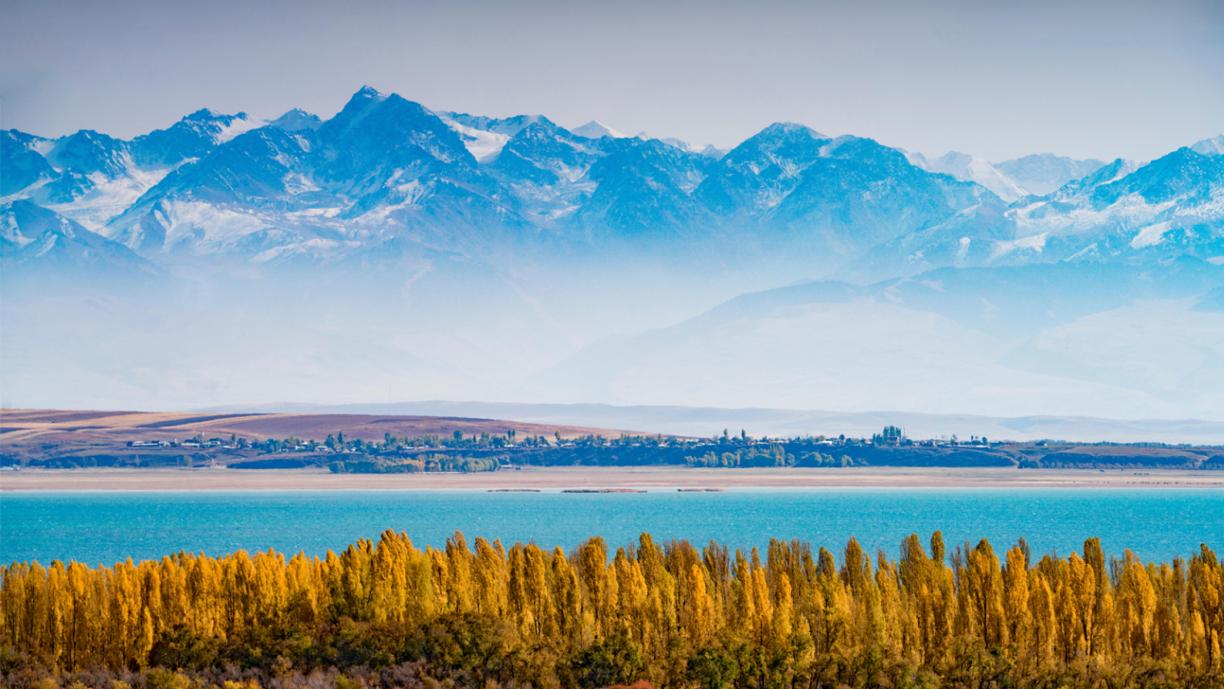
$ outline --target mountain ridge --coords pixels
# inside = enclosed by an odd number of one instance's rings
[[[1224,255],[1224,178],[1211,138],[1106,179],[1098,175],[1112,165],[1039,154],[991,165],[959,153],[931,159],[853,136],[832,138],[795,123],[774,123],[719,156],[642,136],[624,136],[605,127],[566,129],[537,114],[498,118],[434,110],[400,96],[362,87],[336,115],[325,120],[296,109],[266,124],[201,108],[168,127],[124,141],[86,129],[55,140],[10,130],[3,133],[3,200],[30,200],[133,249],[149,260],[174,264],[209,257],[241,262],[344,260],[393,244],[418,253],[444,248],[483,261],[507,243],[531,250],[539,239],[598,250],[604,242],[645,251],[652,242],[686,243],[713,255],[739,246],[757,255],[795,261],[795,254],[818,255],[821,269],[877,276],[908,274],[942,266],[1003,265],[1062,260],[1143,261],[1186,254],[1213,260]]]

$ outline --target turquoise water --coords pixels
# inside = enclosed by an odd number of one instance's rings
[[[148,493],[0,493],[0,562],[63,559],[103,565],[127,558],[154,558],[180,550],[221,554],[239,549],[323,553],[390,528],[407,532],[417,545],[441,545],[456,528],[474,536],[570,547],[593,535],[603,536],[613,547],[634,541],[643,530],[661,539],[686,538],[700,546],[713,538],[737,546],[765,545],[771,537],[804,539],[839,553],[852,535],[871,551],[881,549],[894,556],[903,537],[915,531],[925,540],[932,530],[942,529],[949,546],[986,537],[998,547],[1011,545],[1023,535],[1036,553],[1078,551],[1085,537],[1100,536],[1107,552],[1118,554],[1128,547],[1147,560],[1189,555],[1202,543],[1224,552],[1224,491],[1211,489],[1178,490],[1040,489],[857,489],[805,491],[732,491],[721,493],[586,494],[381,491]]]

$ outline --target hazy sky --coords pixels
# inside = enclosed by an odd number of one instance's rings
[[[617,129],[727,146],[774,121],[799,121],[829,134],[854,133],[931,154],[955,148],[996,160],[1044,150],[1076,156],[1149,158],[1224,130],[1224,1],[1206,0],[992,2],[988,0],[799,2],[530,1],[344,2],[253,0],[82,2],[4,0],[0,30],[0,125],[52,136],[87,127],[126,137],[165,125],[200,106],[270,118],[295,105],[328,117],[364,82],[440,109],[499,115],[538,111],[569,127],[596,117]]]

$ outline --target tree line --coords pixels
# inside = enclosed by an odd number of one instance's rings
[[[839,557],[800,541],[772,541],[764,553],[674,541],[661,545],[648,535],[613,552],[597,537],[568,552],[520,543],[510,547],[456,533],[443,548],[418,548],[403,533],[390,531],[321,557],[239,552],[220,557],[182,553],[155,560],[92,568],[79,563],[15,563],[0,570],[0,684],[12,687],[257,687],[574,687],[585,689],[631,684],[708,689],[786,687],[1219,687],[1224,680],[1224,569],[1206,545],[1191,558],[1147,564],[1132,554],[1107,559],[1098,540],[1087,540],[1081,553],[1034,559],[1023,541],[1000,554],[985,540],[948,551],[938,531],[925,546],[915,534],[902,543],[899,559],[870,555],[852,539]]]

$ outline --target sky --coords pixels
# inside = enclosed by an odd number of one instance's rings
[[[448,1],[348,2],[215,0],[205,3],[122,1],[6,0],[0,32],[0,125],[52,136],[88,127],[126,138],[162,126],[201,106],[271,118],[294,106],[330,116],[364,83],[435,108],[493,115],[541,113],[568,127],[596,118],[621,131],[683,138],[693,143],[730,146],[775,121],[797,121],[827,134],[856,134],[932,155],[956,149],[996,161],[1038,151],[1083,157],[1147,159],[1224,130],[1224,3],[1212,0],[990,2],[982,0],[786,2],[704,2]]]

